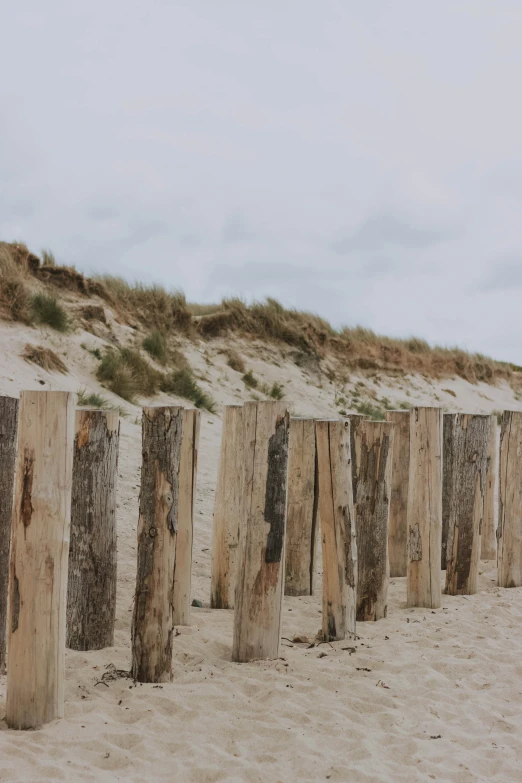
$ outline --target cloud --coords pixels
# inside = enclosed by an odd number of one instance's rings
[[[505,256],[497,261],[493,262],[492,268],[485,275],[475,288],[475,290],[483,292],[492,292],[509,291],[522,288],[522,252],[521,254]]]
[[[391,246],[397,248],[422,250],[456,238],[460,233],[453,228],[432,228],[419,226],[390,212],[378,212],[364,219],[352,232],[343,234],[331,242],[331,247],[336,253],[343,254],[354,252],[367,252],[380,251]]]

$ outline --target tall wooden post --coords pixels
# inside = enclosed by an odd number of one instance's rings
[[[418,407],[411,410],[410,429],[410,462],[408,507],[407,511],[408,533],[407,605],[411,607],[417,606],[435,609],[441,606],[441,580],[440,576],[442,521],[442,409],[430,407]]]
[[[284,402],[260,402],[244,404],[244,466],[244,521],[240,527],[237,580],[234,617],[234,635],[232,661],[243,662],[256,659],[278,658],[279,651],[281,612],[284,578],[284,543],[286,518],[289,415]]]
[[[18,399],[0,395],[0,675],[4,674],[6,669],[6,644],[9,567],[9,555],[11,535],[13,494],[15,472],[18,411]]]
[[[77,410],[75,422],[76,431],[74,445],[71,524],[68,577],[66,646],[76,650],[96,650],[113,646],[116,603],[117,554],[116,549],[116,488],[119,441],[119,415],[117,411],[90,410]]]
[[[70,522],[75,402],[75,395],[65,392],[23,391],[20,396],[17,464],[15,484],[10,568],[7,693],[6,720],[9,727],[17,729],[32,729],[64,715],[64,675],[67,575]]]
[[[453,595],[473,594],[477,592],[481,531],[484,514],[484,500],[487,477],[487,468],[490,433],[490,416],[457,413],[449,414],[450,418],[452,446],[452,475],[448,489],[449,500],[448,530],[446,556],[446,593]]]
[[[355,636],[356,626],[357,552],[351,469],[350,422],[345,420],[317,420],[316,425],[319,496],[323,561],[323,596],[322,629],[324,641],[333,641],[345,638],[348,633]]]
[[[510,588],[522,586],[522,417],[522,411],[504,411],[501,424],[500,441],[499,490],[499,514],[497,535],[498,539],[498,583],[500,587]]]
[[[484,500],[484,519],[482,528],[481,543],[481,560],[492,560],[496,559],[497,553],[495,519],[495,489],[497,470],[497,419],[496,415],[490,415],[490,426],[486,484]]]
[[[447,413],[443,415],[442,482],[442,526],[441,549],[441,569],[446,571],[447,565],[447,546],[451,500],[451,491],[453,471],[454,456],[453,449],[454,445],[453,438],[453,420],[454,414]]]
[[[380,620],[387,616],[388,577],[389,573],[388,554],[388,528],[391,488],[394,424],[388,422],[366,421],[360,423],[355,433],[355,448],[356,478],[354,485],[355,522],[357,541],[358,576],[357,589],[357,621]]]
[[[390,578],[405,577],[407,573],[407,511],[409,475],[410,427],[410,410],[386,411],[386,420],[395,424],[394,429],[392,459],[392,476],[390,506],[388,542],[390,574]]]
[[[192,555],[193,541],[194,508],[196,493],[197,461],[200,424],[200,411],[193,409],[185,409],[183,413],[182,435],[179,480],[178,523],[176,546],[174,582],[173,609],[173,619],[174,625],[190,625]]]
[[[220,455],[214,509],[212,540],[211,575],[211,608],[229,609],[234,607],[234,597],[236,585],[237,561],[240,523],[243,494],[242,488],[244,463],[243,406],[225,406],[223,413],[223,424]]]
[[[178,520],[179,481],[183,418],[183,408],[172,407],[147,407],[142,410],[142,465],[140,503],[138,527],[138,547],[136,588],[132,626],[132,677],[141,682],[166,682],[172,678],[172,644],[174,624],[173,609],[174,581]]]
[[[315,424],[313,419],[299,418],[290,418],[289,447],[287,520],[285,545],[286,555],[285,580],[285,594],[293,596],[311,595],[313,591],[314,559],[317,527],[318,490],[316,476],[316,459]]]

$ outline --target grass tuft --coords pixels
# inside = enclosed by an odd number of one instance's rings
[[[46,249],[42,249],[41,254],[42,265],[46,267],[57,267],[55,256],[50,250]]]
[[[65,375],[68,371],[66,366],[59,356],[53,351],[43,346],[37,346],[27,343],[22,354],[22,356],[25,360],[34,364],[49,372],[59,372]]]
[[[149,354],[153,358],[163,365],[167,363],[168,351],[165,338],[161,332],[156,329],[143,340],[143,347]]]
[[[253,374],[251,370],[247,371],[242,377],[243,381],[248,388],[258,388],[258,380]]]
[[[227,352],[227,363],[230,368],[238,372],[245,373],[245,364],[243,359],[238,352],[230,348]]]
[[[67,332],[70,326],[69,319],[64,309],[53,295],[35,294],[31,301],[31,318],[35,323],[47,325],[59,332]]]
[[[197,383],[191,371],[187,367],[174,371],[163,379],[162,386],[162,390],[167,393],[187,399],[191,400],[197,408],[203,408],[214,414],[215,410],[215,403],[211,396],[204,392]]]
[[[102,382],[114,393],[131,403],[135,401],[137,395],[151,397],[158,391],[162,375],[151,366],[138,350],[129,348],[121,348],[117,350],[113,349],[106,352],[103,356],[97,371],[97,378]]]

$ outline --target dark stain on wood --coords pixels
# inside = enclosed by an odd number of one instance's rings
[[[12,602],[11,615],[11,629],[12,633],[16,632],[18,628],[19,620],[20,604],[19,581],[15,573],[13,580]]]
[[[22,483],[21,506],[21,516],[25,530],[31,523],[33,510],[32,501],[33,471],[34,473],[34,452],[27,448],[24,450],[24,459]]]
[[[281,562],[285,528],[286,502],[286,483],[288,456],[288,435],[289,431],[287,417],[282,417],[277,420],[275,432],[269,439],[268,452],[268,466],[266,483],[264,517],[265,521],[270,524],[265,555],[265,563]]]

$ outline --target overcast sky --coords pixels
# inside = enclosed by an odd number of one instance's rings
[[[48,246],[60,261],[90,272],[106,272],[183,289],[190,301],[209,302],[231,294],[253,297],[275,296],[286,305],[316,311],[336,325],[361,323],[387,335],[417,335],[441,344],[462,346],[522,363],[522,0],[262,0],[185,0],[91,0],[3,3],[0,60],[0,238],[24,240],[35,252]]]

